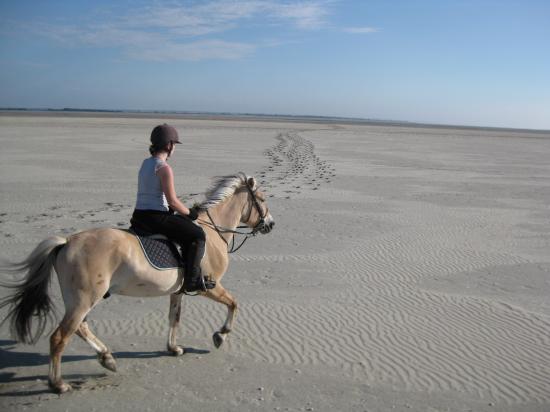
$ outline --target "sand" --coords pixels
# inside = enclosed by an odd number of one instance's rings
[[[243,171],[261,180],[277,225],[272,233],[252,239],[233,258],[223,283],[239,300],[240,310],[234,331],[221,349],[216,350],[210,337],[226,317],[224,308],[203,298],[185,297],[180,342],[188,352],[178,359],[165,353],[168,298],[135,299],[113,295],[93,310],[89,317],[93,330],[114,352],[120,370],[114,374],[100,367],[91,348],[75,337],[63,356],[63,374],[76,390],[58,397],[47,390],[48,338],[44,336],[35,347],[14,343],[5,325],[0,331],[0,410],[121,410],[250,411],[255,410],[330,411],[550,411],[550,177],[550,133],[502,130],[261,120],[171,119],[184,141],[171,161],[176,173],[176,191],[187,203],[200,199],[212,176]],[[126,227],[134,204],[137,168],[147,153],[147,135],[160,118],[101,116],[41,116],[4,114],[0,116],[0,232],[1,258],[20,260],[42,239],[53,234],[65,234],[96,226]],[[54,281],[50,290],[62,312],[59,288]]]

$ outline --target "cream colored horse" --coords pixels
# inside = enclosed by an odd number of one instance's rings
[[[49,385],[55,392],[62,393],[71,389],[70,385],[64,382],[61,375],[61,355],[74,332],[87,342],[97,353],[100,364],[111,371],[116,371],[116,362],[110,350],[91,331],[86,320],[87,314],[107,293],[138,297],[148,297],[170,295],[168,349],[172,355],[183,355],[184,349],[176,344],[176,332],[179,325],[182,295],[177,293],[183,282],[183,270],[156,270],[148,263],[135,236],[124,230],[107,228],[89,230],[74,234],[67,238],[51,237],[41,242],[25,261],[13,267],[12,271],[27,270],[27,276],[20,284],[10,286],[16,288],[15,294],[2,300],[0,308],[9,305],[13,306],[6,319],[10,319],[12,330],[19,341],[35,343],[44,330],[51,307],[51,301],[47,294],[52,268],[56,271],[64,300],[66,312],[61,322],[50,337],[50,356]],[[226,319],[220,330],[214,333],[214,344],[218,347],[224,342],[232,327],[237,308],[237,301],[220,283],[229,263],[227,247],[234,235],[231,231],[242,223],[262,233],[268,233],[275,223],[267,208],[263,193],[257,189],[255,179],[242,174],[220,178],[208,192],[198,219],[206,233],[207,240],[205,256],[202,261],[202,271],[216,281],[216,287],[201,294],[227,306],[228,310]],[[33,335],[32,328],[33,317],[38,319],[38,329]]]

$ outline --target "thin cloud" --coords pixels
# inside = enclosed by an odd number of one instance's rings
[[[68,45],[108,48],[120,47],[124,55],[137,59],[150,60],[178,60],[237,59],[248,55],[263,45],[243,42],[224,41],[217,38],[204,38],[211,36],[219,36],[228,30],[263,24],[276,24],[285,26],[290,29],[301,30],[319,29],[326,26],[327,6],[328,2],[319,0],[305,1],[245,0],[213,0],[215,1],[184,3],[159,3],[137,9],[121,15],[113,12],[103,16],[101,25],[96,23],[76,25],[36,25],[34,31]]]
[[[320,3],[303,3],[302,2],[295,4],[276,4],[272,5],[272,11],[274,15],[281,18],[285,18],[293,20],[296,26],[301,29],[317,29],[323,27],[325,24],[325,18],[328,14],[328,10],[326,8],[322,7]]]
[[[379,32],[379,28],[369,27],[348,27],[343,29],[344,32],[355,34],[367,34]]]
[[[218,59],[229,60],[241,58],[254,52],[257,46],[243,43],[229,42],[221,40],[205,40],[188,43],[169,43],[165,44],[161,47],[131,49],[126,53],[131,57],[144,60],[159,61],[174,60],[197,61],[207,59]]]
[[[236,27],[254,18],[262,18],[283,23],[290,23],[297,29],[310,29],[321,28],[326,24],[325,18],[328,14],[326,7],[327,1],[303,1],[281,2],[270,0],[242,0],[236,1],[218,0],[188,5],[160,5],[150,6],[132,13],[124,18],[125,24],[131,26],[164,28],[184,36],[199,36],[212,33],[222,32]]]

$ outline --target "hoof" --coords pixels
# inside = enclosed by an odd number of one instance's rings
[[[111,353],[103,353],[105,354],[100,354],[98,355],[99,361],[100,364],[105,368],[115,373],[117,369],[115,360]]]
[[[178,345],[174,346],[176,347],[168,347],[168,350],[171,355],[176,356],[180,356],[184,354],[185,352],[184,348]]]
[[[225,335],[220,333],[221,332],[215,332],[213,335],[213,342],[216,348],[218,348],[222,345],[226,338],[226,336]]]
[[[49,386],[52,390],[54,392],[58,394],[62,394],[71,391],[72,389],[71,385],[68,384],[62,381],[61,381],[57,383],[55,383],[49,382]]]

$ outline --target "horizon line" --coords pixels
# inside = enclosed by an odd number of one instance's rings
[[[499,126],[484,126],[460,124],[450,124],[388,119],[336,116],[302,114],[298,115],[288,114],[272,114],[262,113],[201,111],[179,110],[148,110],[126,109],[111,109],[79,108],[67,107],[61,108],[41,107],[0,107],[0,112],[31,112],[38,113],[42,112],[51,113],[85,113],[118,114],[138,114],[143,115],[152,114],[171,115],[204,116],[236,117],[265,118],[293,120],[341,121],[352,123],[403,126],[426,127],[440,127],[474,129],[490,129],[516,131],[542,132],[549,133],[550,129],[523,128]]]

